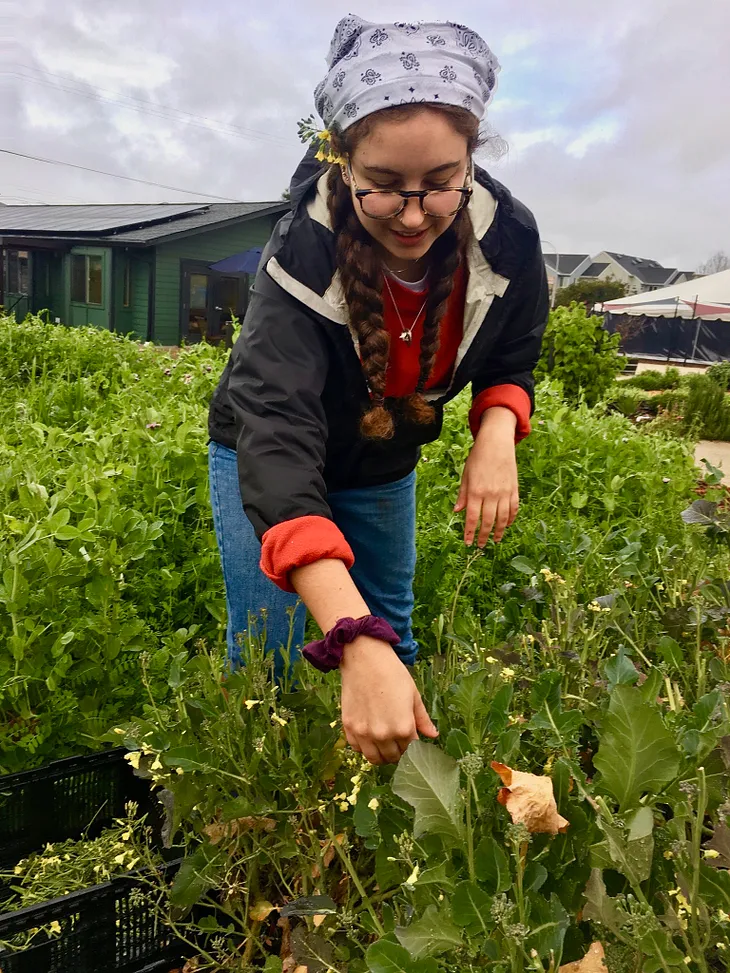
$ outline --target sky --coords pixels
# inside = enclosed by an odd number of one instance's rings
[[[501,62],[499,86],[487,120],[509,146],[501,159],[485,159],[483,164],[536,214],[545,250],[596,254],[605,249],[658,260],[667,266],[691,271],[718,249],[730,251],[730,4],[727,0],[551,0],[470,0],[428,3],[370,1],[349,6],[333,0],[265,0],[207,0],[0,0],[0,149],[126,176],[127,180],[0,153],[0,203],[208,201],[218,197],[251,201],[279,199],[304,150],[297,137],[297,121],[314,111],[312,92],[325,73],[325,57],[336,22],[350,11],[375,22],[453,19],[479,31]]]

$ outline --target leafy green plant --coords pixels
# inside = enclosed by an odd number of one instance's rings
[[[722,390],[727,392],[730,388],[730,361],[720,361],[712,363],[706,372],[706,376],[716,382]]]
[[[677,368],[671,367],[662,372],[655,370],[647,370],[625,379],[621,379],[621,385],[623,386],[647,390],[656,390],[677,389],[680,384],[680,374]]]
[[[542,354],[535,372],[537,379],[547,377],[561,383],[565,397],[569,402],[576,403],[583,396],[588,405],[595,405],[624,367],[626,359],[618,353],[620,338],[618,334],[610,334],[604,329],[601,317],[588,315],[583,306],[573,303],[568,307],[560,307],[551,312],[544,338]]]
[[[558,290],[556,294],[555,307],[569,307],[575,303],[584,305],[589,311],[596,304],[626,296],[626,285],[621,282],[612,279],[606,280],[586,280],[581,279],[572,284]]]
[[[706,375],[701,375],[690,378],[689,391],[685,412],[685,421],[696,428],[701,438],[716,440],[730,440],[730,408],[725,390],[715,381]]]

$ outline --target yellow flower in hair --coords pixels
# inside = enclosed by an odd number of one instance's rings
[[[321,141],[331,141],[331,134],[329,130],[325,129],[317,133],[317,138]]]
[[[320,162],[323,162],[327,160],[327,156],[326,156],[323,148],[320,148],[315,155],[315,159]]]

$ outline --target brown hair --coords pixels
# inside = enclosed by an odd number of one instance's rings
[[[361,418],[361,432],[366,438],[389,439],[394,435],[393,416],[385,404],[385,384],[390,345],[390,337],[383,321],[382,268],[372,244],[372,239],[360,222],[354,209],[350,190],[343,180],[340,167],[334,164],[328,175],[328,206],[336,243],[336,266],[340,273],[352,327],[358,337],[362,366],[371,396],[371,404]],[[458,214],[449,228],[436,239],[429,251],[429,292],[419,357],[420,371],[415,391],[403,401],[405,415],[413,422],[428,423],[435,419],[434,409],[425,399],[423,393],[431,372],[439,344],[439,327],[454,285],[454,276],[463,257],[471,229],[468,214],[465,207]],[[466,138],[470,157],[479,144],[478,121],[468,110],[454,106],[408,105],[388,108],[375,113],[398,121],[409,117],[415,112],[438,111],[447,116],[456,131]],[[358,142],[368,134],[374,117],[370,114],[341,133],[332,132],[333,149],[340,155],[350,157]]]

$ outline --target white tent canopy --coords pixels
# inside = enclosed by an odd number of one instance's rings
[[[610,301],[603,303],[603,311],[612,314],[644,315],[654,317],[701,319],[707,321],[721,320],[730,322],[730,269],[721,272],[652,291]]]

